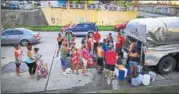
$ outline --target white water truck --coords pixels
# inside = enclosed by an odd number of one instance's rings
[[[160,17],[156,18],[144,18],[136,19],[129,21],[124,31],[124,34],[126,38],[126,41],[123,48],[124,58],[126,59],[128,58],[128,54],[129,40],[132,38],[135,42],[140,52],[140,57],[139,55],[140,60],[140,64],[144,66],[156,66],[160,74],[167,74],[174,70],[176,68],[178,71],[179,69],[179,17]]]

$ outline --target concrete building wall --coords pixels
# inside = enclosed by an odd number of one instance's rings
[[[1,18],[2,25],[15,26],[32,26],[51,25],[57,25],[62,26],[71,23],[77,23],[81,22],[88,21],[96,22],[97,25],[114,25],[136,18],[137,14],[136,12],[132,12],[106,11],[102,11],[77,9],[69,9],[51,8],[47,8],[49,7],[35,10],[1,10],[2,17]]]
[[[126,12],[118,11],[107,11],[103,10],[99,11],[93,10],[86,10],[72,9],[68,9],[52,8],[48,7],[46,8],[42,8],[42,10],[49,25],[63,25],[61,26],[72,23],[77,23],[85,21],[89,21],[96,22],[97,25],[114,25],[133,19],[135,19],[137,15],[137,12],[130,12],[124,11]]]

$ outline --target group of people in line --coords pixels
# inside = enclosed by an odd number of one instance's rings
[[[122,48],[125,41],[125,39],[119,32],[117,37],[117,41],[114,45],[114,40],[112,36],[112,33],[109,33],[107,37],[103,39],[102,40],[101,34],[97,31],[95,31],[92,37],[88,36],[86,36],[82,39],[81,44],[82,45],[79,49],[75,46],[79,46],[75,41],[76,37],[69,32],[64,36],[63,37],[61,33],[60,32],[57,38],[58,46],[59,48],[57,52],[57,57],[60,51],[61,53],[60,58],[63,71],[63,74],[66,75],[65,69],[69,68],[68,64],[70,63],[68,59],[68,57],[69,57],[73,58],[71,60],[72,68],[71,66],[72,72],[73,74],[75,69],[76,71],[76,73],[79,74],[79,72],[78,70],[80,66],[80,61],[82,64],[82,74],[83,72],[85,76],[86,75],[85,73],[91,58],[91,55],[97,58],[92,58],[96,60],[97,68],[99,74],[103,73],[103,70],[106,69],[105,73],[107,77],[113,77],[115,66],[116,63],[121,64],[122,64],[121,58],[123,57]],[[103,42],[100,41],[103,40]],[[132,49],[131,47],[130,49]]]
[[[82,39],[81,44],[82,44],[81,48],[77,48],[78,44],[76,46],[76,37],[69,32],[64,36],[60,33],[59,33],[57,38],[58,46],[57,57],[58,57],[60,52],[60,59],[64,75],[67,75],[66,70],[66,69],[70,67],[69,65],[70,63],[67,57],[71,57],[71,66],[72,72],[73,74],[76,69],[76,74],[80,74],[79,73],[80,64],[82,63],[82,72],[85,76],[86,74],[88,66],[90,62],[92,62],[94,58],[96,61],[98,73],[102,74],[104,69],[106,70],[104,74],[108,77],[114,77],[114,74],[115,64],[122,64],[121,58],[122,59],[123,57],[122,48],[125,41],[125,38],[119,33],[117,37],[117,41],[114,45],[114,40],[111,33],[109,33],[107,37],[103,39],[103,42],[99,41],[102,39],[100,34],[97,30],[93,35],[92,37],[88,36],[86,36]],[[30,78],[34,78],[34,75],[36,71],[36,63],[38,59],[42,56],[39,52],[39,48],[32,48],[32,44],[27,46],[27,52],[23,54],[25,55],[25,60],[24,60],[27,65],[29,69]],[[139,62],[137,58],[139,55],[138,49],[136,47],[133,38],[132,40],[131,38],[130,43],[128,50],[129,60],[130,69],[132,70],[132,66],[136,66],[138,62]],[[16,62],[16,70],[17,76],[20,76],[20,65],[22,61],[23,53],[23,52],[20,47],[20,45],[16,45],[14,53]]]

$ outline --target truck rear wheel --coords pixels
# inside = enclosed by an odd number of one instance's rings
[[[167,74],[174,70],[176,64],[176,60],[172,57],[171,56],[167,56],[165,57],[159,62],[158,67],[158,72],[163,75],[163,74]]]

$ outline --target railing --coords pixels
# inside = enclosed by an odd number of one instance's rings
[[[89,5],[87,5],[87,10],[100,10],[115,11],[134,11],[134,8],[132,7],[128,8],[128,9],[124,7],[118,6],[103,5],[93,4]],[[75,9],[85,9],[85,4],[68,4],[70,5],[66,4],[61,4],[57,5],[48,5],[53,8],[57,8],[68,9],[66,8]],[[36,7],[36,9],[42,7],[44,6],[39,6],[41,7]]]
[[[141,6],[140,8],[139,6],[139,11],[151,13],[164,15],[173,16],[177,16],[179,13],[179,8],[169,7],[162,7],[148,6]]]

